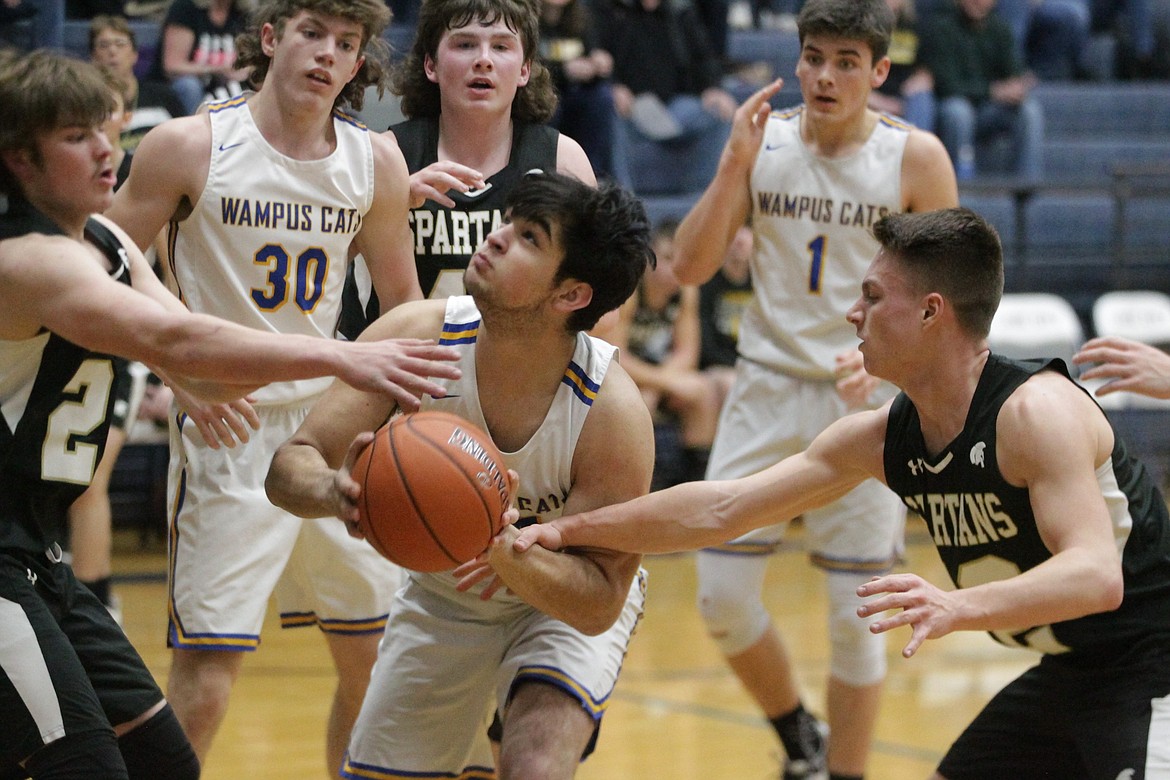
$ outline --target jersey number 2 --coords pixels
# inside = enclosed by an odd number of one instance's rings
[[[115,372],[109,359],[90,359],[83,362],[64,390],[64,394],[77,396],[77,400],[64,400],[49,416],[42,452],[42,477],[48,480],[89,485],[97,464],[99,445],[77,440],[91,433],[105,421]]]

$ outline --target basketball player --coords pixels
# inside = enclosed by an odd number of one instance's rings
[[[68,508],[68,549],[66,557],[79,581],[92,591],[120,623],[120,607],[111,587],[112,565],[112,512],[109,493],[110,482],[118,456],[127,439],[129,427],[133,425],[139,402],[145,389],[145,381],[135,382],[130,361],[115,357],[113,361],[114,375],[111,387],[114,403],[106,446],[88,487]],[[99,64],[99,68],[116,104],[102,127],[112,147],[110,163],[115,171],[115,191],[123,184],[129,172],[132,154],[120,146],[121,131],[131,117],[129,86],[111,69]]]
[[[888,75],[892,16],[884,0],[808,0],[797,17],[802,50],[796,71],[804,103],[796,109],[772,113],[767,102],[781,86],[778,81],[754,94],[740,107],[715,178],[679,227],[674,271],[683,284],[701,284],[715,275],[737,230],[750,215],[755,238],[751,269],[754,297],[742,320],[735,384],[722,413],[706,476],[715,480],[751,474],[804,447],[820,430],[852,408],[869,406],[890,394],[861,371],[854,336],[842,317],[876,248],[869,229],[882,214],[952,207],[958,203],[956,182],[945,150],[936,137],[867,108],[868,96]],[[884,642],[855,617],[857,585],[892,565],[899,547],[905,511],[879,484],[870,481],[832,505],[803,517],[813,563],[824,571],[830,612],[831,665],[826,694],[829,725],[828,770],[838,779],[863,776],[885,673]],[[782,538],[782,527],[772,527],[698,555],[699,608],[709,632],[733,670],[779,734],[787,754],[784,778],[825,778],[824,745],[819,726],[804,709],[785,649],[761,598],[767,562]]]
[[[1159,347],[1118,337],[1100,337],[1087,341],[1073,358],[1073,362],[1079,365],[1094,363],[1098,364],[1082,371],[1080,377],[1082,381],[1101,379],[1109,380],[1094,391],[1100,397],[1114,392],[1125,391],[1139,393],[1155,398],[1170,399],[1170,354]]]
[[[143,247],[170,220],[171,271],[187,306],[269,330],[334,338],[350,244],[365,255],[385,307],[421,297],[410,251],[408,173],[393,138],[372,133],[341,110],[346,104],[359,107],[366,86],[381,80],[380,35],[390,16],[381,0],[270,0],[258,6],[248,32],[239,38],[240,64],[253,67],[254,94],[212,104],[206,113],[162,124],[142,139],[128,183],[119,191],[111,216]],[[172,428],[171,506],[178,506],[173,522],[169,643],[175,652],[167,691],[200,757],[206,757],[223,716],[245,651],[255,651],[269,596],[276,592],[284,627],[316,625],[324,632],[339,677],[327,728],[326,754],[330,776],[335,776],[364,692],[399,570],[329,521],[299,522],[269,505],[261,485],[275,447],[288,438],[326,382],[275,385],[229,406],[206,409],[179,398],[182,411]]]
[[[508,201],[510,219],[488,235],[464,274],[468,296],[404,304],[369,327],[362,340],[426,333],[460,349],[463,381],[448,384],[448,399],[423,399],[423,408],[456,413],[488,432],[519,479],[514,501],[527,524],[632,498],[648,491],[653,462],[652,425],[636,386],[617,362],[614,347],[583,333],[630,296],[652,256],[645,210],[631,194],[607,185],[599,190],[563,174],[531,174],[516,185]],[[502,543],[484,561],[509,591],[460,592],[454,573],[411,573],[396,597],[372,679],[342,770],[343,777],[431,777],[572,778],[582,757],[592,750],[600,720],[643,605],[644,579],[637,556],[585,550],[523,558]],[[305,517],[332,512],[355,528],[360,487],[349,474],[356,455],[395,409],[385,399],[333,385],[292,439],[277,451],[267,483],[273,502]],[[501,713],[501,744],[497,776],[483,727],[489,710]]]
[[[549,72],[538,58],[539,4],[536,0],[426,0],[422,3],[415,40],[408,57],[393,70],[393,91],[402,97],[401,107],[408,120],[389,128],[403,152],[411,174],[412,206],[410,217],[419,282],[426,297],[440,298],[463,293],[462,274],[474,252],[500,223],[506,198],[522,175],[534,169],[569,173],[592,185],[596,180],[590,163],[579,143],[544,124],[552,115],[557,101]],[[353,339],[378,313],[377,296],[370,297],[361,262],[354,264],[348,284],[341,331]]]
[[[877,634],[906,625],[913,631],[901,654],[910,659],[924,641],[961,630],[984,630],[1005,645],[1039,651],[1043,659],[996,695],[948,751],[933,777],[953,780],[1041,777],[1080,778],[1164,778],[1170,765],[1170,520],[1163,497],[1088,394],[1071,381],[1062,360],[1015,362],[989,352],[987,334],[1003,290],[1002,252],[994,229],[968,209],[948,209],[930,213],[887,215],[874,228],[881,247],[847,316],[862,342],[865,370],[898,385],[904,392],[880,408],[836,420],[804,450],[750,477],[683,485],[639,500],[525,529],[514,550],[531,544],[654,552],[709,545],[831,502],[871,477],[884,483],[922,517],[957,590],[943,590],[908,572],[876,577],[858,587],[860,618],[878,617],[869,628]]]
[[[336,374],[368,390],[388,392],[409,407],[416,393],[443,393],[439,385],[419,378],[429,373],[457,374],[453,367],[431,362],[451,352],[439,347],[405,343],[358,344],[261,332],[189,311],[163,287],[127,235],[97,214],[109,207],[115,178],[110,143],[101,129],[115,102],[96,68],[79,60],[39,52],[0,62],[0,102],[8,113],[0,128],[0,190],[8,201],[0,217],[0,613],[0,776],[43,779],[116,778],[187,780],[199,776],[199,761],[152,676],[103,605],[77,581],[62,558],[58,535],[68,505],[85,489],[103,455],[112,409],[113,354],[147,363],[168,380],[213,400],[238,397],[266,382]]]

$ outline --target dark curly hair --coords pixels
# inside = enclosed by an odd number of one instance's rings
[[[632,193],[608,182],[594,188],[571,176],[537,171],[525,175],[508,196],[507,205],[511,215],[547,225],[560,225],[564,256],[553,283],[573,278],[592,287],[592,300],[587,306],[572,313],[565,326],[572,332],[590,330],[604,314],[622,305],[635,290],[647,267],[655,267],[656,261],[651,242],[652,228],[643,205]]]
[[[501,19],[520,37],[525,61],[531,65],[529,82],[518,90],[512,105],[512,118],[537,124],[548,121],[556,109],[557,97],[548,68],[538,59],[539,45],[539,0],[422,0],[415,40],[407,57],[394,67],[391,74],[391,92],[402,97],[401,110],[409,118],[438,117],[441,111],[439,86],[427,78],[424,68],[425,57],[435,58],[441,38],[449,30],[459,28],[476,21],[492,24]]]
[[[355,76],[342,90],[335,101],[335,107],[358,110],[362,108],[366,87],[376,85],[380,97],[384,87],[390,48],[381,37],[391,18],[391,13],[383,0],[267,0],[259,4],[251,16],[248,28],[236,38],[237,57],[236,68],[252,67],[249,83],[258,90],[267,75],[271,59],[261,48],[260,31],[264,24],[272,24],[278,38],[283,35],[286,22],[301,11],[336,17],[357,23],[363,30],[362,43],[358,54],[366,59]]]

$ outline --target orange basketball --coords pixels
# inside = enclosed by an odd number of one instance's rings
[[[426,572],[446,571],[471,559],[484,550],[501,527],[501,517],[510,500],[504,458],[486,433],[458,416],[443,412],[426,411],[395,417],[376,432],[374,441],[359,454],[352,473],[363,489],[358,504],[361,529],[371,545],[392,562],[409,569]]]

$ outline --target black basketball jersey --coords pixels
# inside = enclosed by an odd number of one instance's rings
[[[733,282],[720,271],[700,287],[699,311],[701,332],[700,369],[716,366],[733,366],[738,356],[737,348],[740,323],[752,297],[752,284],[750,278],[742,282]]]
[[[991,354],[982,373],[962,432],[942,451],[933,457],[927,453],[916,408],[903,393],[895,399],[889,416],[884,458],[886,482],[924,520],[951,579],[961,588],[1010,577],[1033,568],[1051,557],[1038,531],[1027,489],[1012,486],[1003,479],[996,462],[996,422],[1003,403],[1027,378],[1045,369],[1069,377],[1063,361],[1015,361]],[[1120,609],[1016,632],[998,631],[991,635],[1003,644],[1030,648],[1075,663],[1122,664],[1133,655],[1150,650],[1164,654],[1170,645],[1170,523],[1164,499],[1143,465],[1129,454],[1124,443],[1116,435],[1110,462],[1098,470],[1098,480],[1109,507],[1118,544],[1123,546],[1124,598]]]
[[[70,504],[86,489],[104,450],[113,403],[114,366],[111,356],[95,354],[46,330],[25,341],[0,341],[0,548],[15,548],[38,552],[47,549],[57,538],[62,520]],[[25,204],[18,204],[0,217],[0,241],[31,233],[63,234],[55,223]],[[130,284],[129,264],[121,243],[105,226],[92,219],[86,225],[86,237],[110,259],[111,278]]]
[[[417,272],[423,294],[430,298],[463,293],[462,275],[474,253],[490,232],[501,225],[508,195],[524,174],[533,170],[556,171],[559,132],[550,126],[518,122],[514,123],[513,139],[508,165],[487,179],[487,186],[472,193],[448,192],[457,205],[452,209],[428,200],[422,206],[412,209],[409,216],[413,237]],[[437,118],[416,118],[391,126],[411,174],[438,161],[439,124]],[[353,340],[378,316],[379,304],[376,294],[370,290],[367,304],[362,304],[366,292],[357,281],[352,263],[346,281],[339,332]]]

